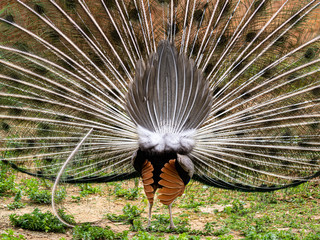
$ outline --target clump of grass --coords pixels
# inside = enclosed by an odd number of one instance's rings
[[[34,190],[29,192],[28,196],[32,202],[42,204],[50,204],[51,202],[51,192],[47,190]]]
[[[39,180],[32,178],[33,179],[28,179],[22,182],[25,184],[25,192],[28,197],[33,203],[44,204],[51,204],[51,190],[41,189],[39,189],[40,184]],[[65,188],[62,188],[57,191],[55,198],[55,201],[58,203],[62,201],[66,196],[66,192]]]
[[[134,219],[132,223],[132,226],[130,228],[131,231],[136,231],[134,232],[143,231],[146,229],[143,227],[143,224],[141,220],[142,219]]]
[[[217,230],[212,233],[214,236],[222,236],[230,232],[230,229],[227,227],[225,226]]]
[[[189,209],[194,209],[195,212],[199,212],[199,206],[201,206],[205,204],[204,202],[197,198],[195,193],[190,193],[190,194],[187,199],[186,197],[184,200],[179,206],[179,207]]]
[[[84,197],[91,194],[100,194],[101,192],[101,188],[99,187],[94,187],[90,184],[86,183],[84,184],[80,184],[78,185],[80,189],[80,196],[83,197]]]
[[[131,239],[134,240],[163,240],[167,238],[161,237],[154,236],[147,232],[141,231],[140,231]],[[177,236],[173,235],[168,238],[170,240],[198,240],[202,239],[198,236],[196,236],[188,235],[187,233],[183,233]]]
[[[248,240],[271,240],[275,239],[288,240],[299,240],[300,238],[296,235],[290,231],[282,231],[272,230],[274,231],[261,232],[254,227],[250,227],[245,235],[246,235],[245,239]]]
[[[25,205],[25,204],[21,202],[22,193],[21,192],[23,191],[19,190],[16,194],[14,198],[14,202],[11,203],[7,205],[7,208],[10,210],[19,209],[24,207]]]
[[[153,215],[152,218],[156,220],[155,221],[151,221],[151,227],[148,229],[152,232],[172,232],[181,233],[190,232],[190,225],[187,218],[178,218],[174,217],[173,220],[174,223],[176,227],[177,228],[173,229],[168,228],[168,227],[170,223],[170,218],[168,214],[160,214],[156,215]]]
[[[5,193],[12,192],[15,190],[15,177],[12,173],[9,165],[2,161],[0,161],[0,196],[4,195]]]
[[[5,233],[0,234],[0,239],[3,240],[25,240],[26,238],[22,235],[20,234],[17,236],[12,229],[9,229],[5,231]]]
[[[141,214],[143,210],[134,205],[132,205],[128,203],[128,204],[125,205],[123,209],[123,214],[118,215],[116,214],[107,214],[107,218],[111,221],[116,222],[120,222],[124,221],[128,222],[132,224],[134,219],[138,218]]]
[[[31,230],[36,231],[51,232],[55,232],[64,233],[66,229],[66,226],[59,221],[51,212],[42,213],[37,207],[32,213],[30,213],[19,216],[15,214],[10,214],[9,218],[11,222],[15,227],[19,227],[23,229]],[[70,216],[68,216],[69,221],[74,219]],[[65,217],[67,216],[65,213]]]
[[[249,210],[244,208],[245,202],[238,199],[237,199],[232,202],[232,206],[229,206],[225,207],[223,212],[227,213],[228,214],[234,214],[241,215],[245,215]]]
[[[115,233],[109,228],[108,227],[104,228],[95,226],[91,226],[90,224],[86,223],[81,225],[77,226],[73,229],[73,240],[80,240],[84,239],[97,240],[104,240],[127,239],[128,232],[126,231],[125,231],[121,233]]]
[[[149,233],[143,231],[139,231],[132,239],[133,240],[158,240],[162,239],[161,240],[165,238],[160,238],[149,234]]]
[[[15,201],[7,205],[7,207],[9,210],[13,210],[18,209],[25,207],[26,204],[21,202],[17,202]]]
[[[134,200],[138,198],[139,194],[139,189],[140,188],[136,187],[129,189],[122,188],[122,187],[121,183],[117,183],[115,186],[114,193],[117,197],[123,197],[128,200]]]

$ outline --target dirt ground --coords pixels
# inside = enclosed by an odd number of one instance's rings
[[[67,213],[72,214],[75,218],[76,222],[80,223],[85,222],[93,222],[95,225],[103,227],[108,226],[115,232],[121,232],[125,230],[129,230],[130,225],[127,225],[121,222],[117,223],[112,222],[105,218],[105,215],[109,213],[122,214],[122,210],[126,203],[132,204],[145,209],[141,216],[147,218],[148,211],[146,199],[140,194],[139,198],[133,201],[122,198],[117,198],[105,192],[111,190],[103,187],[104,192],[100,194],[90,195],[84,197],[79,201],[71,198],[72,195],[77,195],[77,188],[73,186],[68,187],[67,199],[64,201],[68,203],[62,206],[66,208]],[[35,208],[39,208],[43,212],[52,211],[51,205],[33,204],[24,196],[21,201],[27,204],[24,208],[13,210],[9,210],[6,206],[14,201],[12,196],[7,198],[1,198],[2,202],[0,204],[0,233],[3,233],[7,229],[13,229],[15,233],[22,234],[27,240],[50,239],[54,240],[63,238],[68,239],[72,239],[72,231],[70,228],[65,234],[57,233],[45,233],[25,230],[13,227],[9,220],[9,215],[14,213],[20,215],[27,213],[31,213]],[[176,207],[173,208],[173,215],[176,216],[186,213],[193,230],[203,230],[205,224],[210,221],[214,221],[213,216],[215,211],[222,211],[227,205],[211,205],[208,207],[199,207],[199,210],[203,213],[209,213],[204,215],[195,213],[192,211],[183,209]],[[167,207],[160,204],[160,202],[156,200],[153,210],[153,214],[167,214],[168,212]],[[129,232],[129,238],[134,236],[135,232]]]

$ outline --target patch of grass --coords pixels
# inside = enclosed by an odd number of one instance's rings
[[[290,231],[282,231],[272,230],[274,231],[261,232],[255,228],[254,227],[250,227],[245,235],[245,239],[248,240],[278,240],[276,239],[283,240],[299,240],[300,238],[295,234]]]
[[[205,204],[201,199],[197,199],[196,195],[193,193],[191,193],[188,197],[184,199],[184,200],[179,206],[180,208],[193,209],[197,212],[198,211],[199,211],[198,207],[201,206],[203,206]]]
[[[0,239],[3,240],[24,240],[26,239],[23,235],[19,234],[20,235],[15,234],[13,230],[11,229],[9,229],[5,231],[5,233],[0,234]]]
[[[128,189],[122,188],[122,184],[120,183],[116,183],[114,191],[115,196],[120,197],[122,197],[128,200],[134,200],[138,198],[139,194],[139,188],[136,187]]]
[[[25,203],[21,203],[22,192],[20,189],[16,194],[14,198],[14,202],[11,203],[7,205],[7,208],[10,210],[18,209],[22,208],[26,205]]]
[[[158,240],[162,239],[161,240],[165,238],[160,238],[152,235],[148,233],[143,231],[139,231],[132,239],[133,240]]]
[[[1,196],[7,193],[11,193],[15,191],[15,176],[13,175],[9,165],[4,163],[3,161],[0,161],[0,196]]]
[[[83,197],[84,197],[91,194],[100,194],[101,192],[101,188],[99,187],[94,187],[90,184],[86,183],[84,184],[80,184],[78,185],[80,189],[80,196]]]
[[[151,227],[148,229],[152,232],[165,232],[170,233],[168,232],[182,233],[186,233],[190,232],[190,229],[191,227],[187,218],[179,218],[175,217],[174,216],[173,221],[176,227],[175,229],[169,229],[168,227],[170,223],[170,218],[168,214],[156,214],[158,215],[153,215],[152,218],[154,219],[156,219],[151,221]]]
[[[137,218],[133,220],[132,225],[131,227],[130,225],[130,230],[133,231],[137,232],[140,231],[144,231],[145,229],[143,226],[143,222],[141,221],[142,220]]]
[[[251,210],[247,209],[244,207],[245,203],[246,202],[237,199],[232,202],[232,206],[229,206],[225,207],[224,212],[228,214],[231,214],[244,215],[250,211]]]
[[[13,210],[18,209],[25,207],[26,204],[24,203],[19,202],[15,201],[7,205],[7,207],[9,210]]]
[[[28,179],[23,181],[24,185],[25,185],[24,189],[26,194],[30,200],[34,203],[41,204],[51,204],[51,190],[38,188],[42,185],[41,184],[40,181],[36,179],[32,178],[33,179]],[[55,198],[55,201],[58,203],[62,201],[66,196],[66,192],[65,188],[62,188],[57,191]],[[52,186],[47,186],[46,187],[50,188]],[[45,186],[46,184],[48,183],[44,182]]]
[[[33,191],[30,191],[28,195],[28,196],[32,202],[42,204],[50,204],[51,202],[51,192],[48,190],[37,190]]]
[[[147,232],[140,231],[131,239],[134,240],[162,240],[166,239],[173,240],[200,240],[200,237],[198,236],[194,236],[186,234],[188,233],[183,233],[177,236],[173,235],[169,236],[168,238],[160,237],[155,236]]]
[[[10,221],[15,227],[19,227],[23,229],[31,230],[35,231],[52,232],[57,232],[64,233],[66,229],[66,226],[59,221],[51,212],[42,213],[37,207],[32,213],[30,213],[19,216],[15,214],[11,214],[9,217]],[[70,220],[71,219],[73,218],[69,216]]]
[[[128,222],[132,224],[134,219],[138,218],[141,214],[143,210],[134,205],[132,205],[128,203],[128,204],[125,205],[123,209],[123,214],[118,215],[116,214],[107,214],[107,218],[111,221],[116,222],[120,222],[124,221]]]
[[[97,240],[105,240],[124,239],[128,239],[127,237],[128,233],[129,232],[125,231],[121,233],[115,233],[107,227],[105,228],[95,226],[91,226],[91,225],[87,223],[75,227],[73,230],[73,240],[80,240],[84,239]]]

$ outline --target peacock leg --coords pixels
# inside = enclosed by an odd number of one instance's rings
[[[148,217],[149,215],[148,219],[148,223],[147,228],[150,228],[151,226],[151,221],[152,209],[153,203],[150,203],[149,201],[149,213]]]
[[[172,213],[172,203],[168,205],[170,218],[170,224],[169,228],[171,229],[175,229],[176,228],[173,222]]]

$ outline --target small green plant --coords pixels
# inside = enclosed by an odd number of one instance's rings
[[[44,204],[50,204],[51,202],[51,190],[41,189],[38,187],[42,185],[41,184],[38,179],[31,178],[33,179],[28,179],[24,181],[23,182],[25,186],[25,192],[28,197],[33,203]],[[65,188],[62,188],[57,191],[55,198],[55,201],[58,203],[62,201],[66,196],[66,192]]]
[[[215,236],[219,236],[224,235],[230,232],[230,229],[226,227],[223,227],[213,232],[214,237]]]
[[[43,213],[37,208],[31,213],[25,214],[21,216],[19,216],[15,214],[11,214],[9,217],[10,220],[13,225],[20,228],[25,229],[36,231],[53,232],[57,232],[64,233],[66,229],[66,226],[61,223],[53,214],[49,212]],[[73,217],[68,217],[71,218]]]
[[[158,240],[162,239],[161,240],[165,238],[159,238],[148,233],[149,232],[140,231],[131,239],[134,240]]]
[[[200,237],[199,236],[195,236],[189,235],[187,233],[183,233],[178,236],[169,236],[169,240],[200,240]]]
[[[28,195],[29,198],[32,202],[42,204],[50,204],[51,202],[51,192],[48,190],[37,190],[33,191],[30,191]]]
[[[153,221],[151,221],[151,227],[148,229],[152,232],[172,232],[181,233],[190,232],[190,225],[187,218],[173,218],[173,221],[176,227],[177,228],[173,229],[168,228],[170,222],[170,218],[169,215],[163,214],[159,214],[157,215],[153,215],[152,218],[157,220]]]
[[[195,194],[193,193],[189,195],[188,198],[187,198],[183,201],[184,202],[180,204],[179,207],[189,209],[195,209],[196,213],[197,212],[199,211],[198,207],[204,205],[204,202],[199,200],[200,199],[195,199]]]
[[[68,214],[67,215],[64,209],[58,209],[58,213],[60,217],[61,218],[67,223],[72,224],[70,225],[75,225],[76,223],[73,216]]]
[[[231,235],[224,235],[226,236],[222,236],[217,239],[219,240],[232,240],[235,238]]]
[[[298,240],[302,238],[300,238],[290,231],[281,231],[273,230],[265,232],[257,232],[254,227],[251,227],[247,233],[245,239],[246,240]]]
[[[134,219],[131,227],[130,228],[131,231],[137,231],[135,232],[142,231],[144,230],[143,224],[141,220],[142,219]]]
[[[71,198],[77,202],[79,202],[81,199],[81,197],[79,196],[71,196]]]
[[[8,192],[13,192],[15,187],[15,177],[12,173],[10,167],[10,166],[2,161],[0,161],[0,196]]]
[[[214,222],[207,222],[205,225],[204,229],[207,234],[205,235],[209,235],[213,233],[214,231]]]
[[[19,202],[15,201],[7,205],[7,207],[9,210],[13,210],[18,209],[25,207],[26,204],[24,203]]]
[[[123,209],[123,214],[119,215],[113,214],[107,214],[107,218],[112,221],[117,222],[126,221],[132,224],[134,219],[135,219],[140,216],[143,210],[134,205],[132,205],[128,203],[128,204],[125,205]]]
[[[94,187],[90,184],[86,183],[84,184],[80,184],[78,185],[80,189],[80,196],[83,197],[84,197],[91,194],[97,194],[101,193],[101,188],[99,187]]]
[[[159,237],[155,236],[147,232],[141,231],[140,231],[131,239],[134,240],[162,240],[166,239],[173,240],[198,240],[202,239],[198,236],[188,235],[187,233],[183,233],[177,236],[173,235],[168,237],[169,238]]]
[[[22,193],[22,192],[20,189],[16,194],[14,198],[14,201],[17,202],[21,201]]]
[[[51,191],[49,190],[37,190],[35,191],[31,191],[28,195],[29,199],[35,203],[44,204],[50,204],[51,202]],[[62,201],[65,197],[66,196],[66,192],[64,188],[63,188],[59,190],[58,190],[56,195],[55,197],[55,201],[58,203]]]
[[[136,187],[129,189],[122,188],[122,187],[121,183],[117,183],[115,186],[114,193],[117,197],[123,197],[128,200],[134,200],[138,198],[139,194],[139,189],[140,188]]]
[[[245,202],[237,199],[232,202],[232,206],[226,206],[223,212],[224,212],[228,214],[235,214],[241,216],[246,215],[249,211],[249,209],[244,208]]]
[[[77,226],[73,229],[73,240],[80,240],[84,239],[97,240],[109,240],[120,239],[127,239],[127,235],[128,233],[129,232],[125,231],[121,233],[115,233],[107,227],[105,228],[94,226],[89,225],[91,224],[86,223],[81,225]]]
[[[12,229],[9,229],[5,231],[5,233],[0,234],[0,236],[1,240],[25,240],[25,237],[24,236],[20,234],[17,237],[16,235]]]
[[[10,211],[11,210],[22,208],[26,205],[25,204],[20,202],[21,200],[22,194],[20,189],[16,194],[14,198],[14,202],[11,203],[7,205],[7,207]]]

